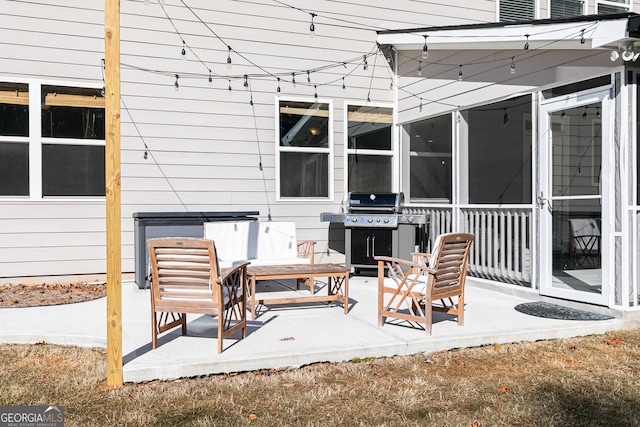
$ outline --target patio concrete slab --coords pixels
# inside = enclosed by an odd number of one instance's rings
[[[469,278],[466,295],[465,325],[460,327],[452,316],[434,312],[433,335],[427,336],[424,330],[403,322],[386,323],[383,328],[377,325],[377,283],[375,277],[351,277],[349,285],[350,311],[345,315],[342,306],[316,303],[264,307],[255,320],[249,320],[247,337],[242,341],[232,337],[225,340],[223,354],[216,351],[216,319],[208,316],[188,315],[188,336],[181,336],[178,329],[161,336],[159,348],[151,350],[150,296],[148,291],[138,289],[134,282],[124,282],[122,290],[123,318],[123,374],[125,382],[139,382],[214,374],[278,368],[297,367],[319,362],[335,362],[359,358],[403,355],[493,344],[561,338],[605,333],[623,328],[625,324],[622,318],[594,321],[555,320],[526,315],[514,310],[515,305],[532,300],[487,289]],[[59,306],[0,309],[0,343],[46,343],[106,347],[106,298],[93,301]]]

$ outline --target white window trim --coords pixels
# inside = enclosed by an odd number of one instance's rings
[[[540,7],[540,1],[542,0],[534,0],[534,19],[539,19],[541,18]],[[500,0],[497,0],[496,3],[495,16],[496,14],[496,22],[501,22],[500,19]],[[548,9],[550,12],[550,0],[546,0],[548,1]]]
[[[590,0],[584,0],[582,6],[582,11],[581,15],[585,15],[587,14],[588,2]],[[550,18],[551,14],[551,4],[552,0],[548,0],[546,1],[547,9],[547,14],[546,18]]]
[[[333,119],[334,115],[333,106],[333,100],[321,98],[285,97],[276,96],[274,104],[275,108],[275,124],[274,128],[275,138],[275,181],[276,201],[297,202],[305,203],[308,202],[325,202],[334,200],[334,150]],[[311,148],[299,147],[289,147],[283,150],[280,144],[280,124],[279,120],[280,114],[280,101],[302,102],[311,103],[320,103],[327,104],[329,113],[328,122],[328,140],[329,148],[315,147]],[[328,153],[328,196],[311,198],[303,197],[285,197],[281,196],[280,163],[280,156],[281,152]]]
[[[88,145],[105,146],[105,140],[57,138],[42,137],[41,118],[41,96],[42,86],[59,86],[98,89],[102,89],[102,85],[98,85],[94,82],[78,81],[62,81],[54,80],[50,81],[4,77],[0,76],[0,81],[27,84],[29,92],[29,137],[1,137],[0,142],[24,142],[29,144],[29,196],[0,196],[0,201],[4,202],[17,201],[29,201],[44,202],[49,201],[62,202],[89,202],[96,201],[104,203],[106,196],[43,196],[42,191],[42,144]]]
[[[631,1],[629,0],[625,0],[625,3],[621,3],[612,1],[602,0],[596,0],[595,3],[595,13],[597,13],[600,4],[616,7],[626,8],[628,12],[631,12],[633,7]]]
[[[391,103],[366,103],[366,106],[362,101],[352,100],[344,100],[343,117],[344,128],[343,137],[343,153],[344,163],[343,192],[345,201],[348,193],[349,164],[348,159],[349,154],[378,155],[392,157],[392,181],[391,185],[392,191],[397,192],[400,186],[399,177],[400,172],[399,161],[400,145],[397,140],[398,134],[394,131],[397,120],[397,113],[395,105]],[[348,114],[349,106],[365,106],[377,108],[388,108],[392,110],[392,115],[393,119],[391,137],[391,150],[375,150],[353,149],[348,148],[349,139],[348,124],[349,123]]]

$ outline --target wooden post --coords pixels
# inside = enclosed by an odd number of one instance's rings
[[[121,254],[121,188],[120,165],[120,6],[119,0],[105,0],[105,110],[105,130],[106,138],[105,142],[106,206],[106,251],[107,285],[107,383],[108,387],[119,387],[123,384],[122,361],[122,308],[121,283],[122,279]]]

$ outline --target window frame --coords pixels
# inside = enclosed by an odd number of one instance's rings
[[[497,22],[504,23],[509,23],[516,22],[519,20],[503,20],[500,12],[501,10],[501,6],[502,0],[498,0],[496,3],[496,12]],[[529,0],[533,2],[533,16],[529,19],[524,20],[534,20],[539,18],[540,3],[539,5],[540,0]]]
[[[387,103],[364,103],[361,101],[350,100],[350,101],[345,100],[344,105],[343,116],[344,130],[343,134],[344,144],[344,194],[349,193],[349,178],[351,172],[349,168],[349,156],[356,154],[371,156],[372,155],[391,157],[391,191],[395,191],[399,186],[398,178],[399,164],[398,160],[399,152],[398,136],[394,125],[397,123],[396,110],[393,104]],[[380,108],[386,108],[391,110],[392,121],[391,126],[391,146],[389,150],[384,150],[349,148],[349,106]]]
[[[627,10],[627,12],[632,12],[633,6],[631,0],[624,0],[624,3],[615,1],[603,0],[596,0],[595,3],[595,13],[599,15],[599,6],[602,5],[623,8]],[[619,13],[623,13],[625,12],[621,12]]]
[[[588,0],[582,0],[582,10],[580,14],[575,16],[583,16],[587,14],[588,2]],[[552,9],[552,5],[551,3],[555,0],[548,0],[547,3],[548,15],[550,19],[554,19],[551,17]],[[566,16],[562,18],[568,18],[573,16]],[[562,19],[560,18],[555,18],[558,19]]]
[[[333,99],[301,97],[286,97],[276,96],[274,105],[275,107],[275,124],[274,128],[275,138],[275,183],[276,201],[298,201],[302,202],[325,201],[334,201],[334,149],[333,120],[334,116]],[[313,104],[326,104],[328,112],[327,126],[328,132],[328,147],[284,147],[280,145],[280,103],[284,101],[299,102]],[[327,197],[296,197],[282,196],[281,191],[281,153],[295,153],[326,154],[328,159],[327,190]]]
[[[105,139],[86,139],[42,137],[41,111],[42,105],[41,95],[43,86],[52,86],[100,90],[104,87],[93,82],[20,79],[0,76],[0,81],[8,83],[19,83],[28,85],[29,101],[29,137],[0,137],[0,142],[18,142],[28,144],[29,148],[29,194],[20,196],[10,195],[0,195],[0,202],[7,201],[32,201],[43,202],[52,201],[56,202],[79,201],[102,201],[106,200],[106,195],[52,196],[43,196],[42,170],[43,166],[42,150],[44,145],[78,145],[105,146]]]

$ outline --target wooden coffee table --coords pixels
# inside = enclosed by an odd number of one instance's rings
[[[248,282],[248,303],[251,309],[252,320],[255,320],[256,305],[299,303],[310,302],[324,302],[341,301],[344,307],[344,313],[348,314],[348,286],[349,272],[343,264],[287,264],[289,265],[248,266],[247,270]],[[277,280],[280,279],[303,279],[310,289],[309,296],[301,296],[282,298],[259,299],[256,295],[256,282],[260,280]],[[322,277],[327,277],[327,295],[319,295],[314,293],[314,279]]]

